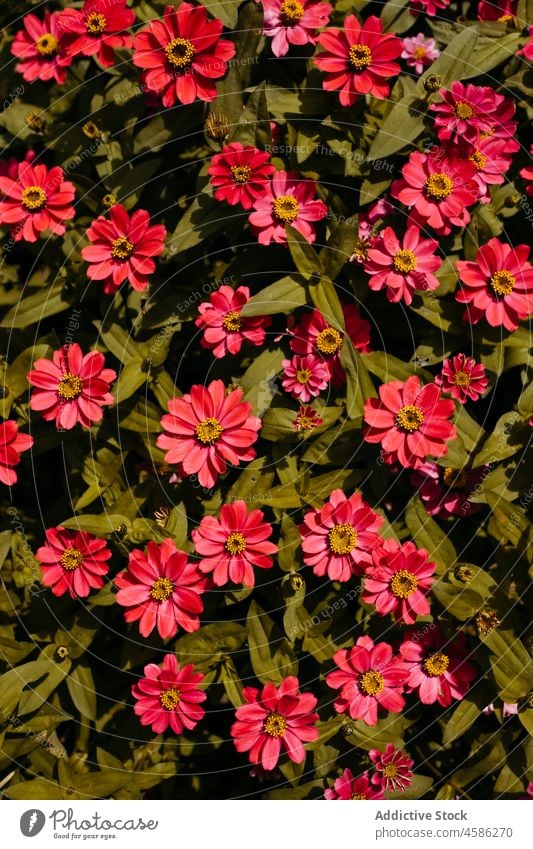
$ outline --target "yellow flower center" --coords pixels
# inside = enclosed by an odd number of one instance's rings
[[[388,778],[393,778],[397,776],[399,772],[398,768],[395,763],[390,763],[385,766],[383,770],[383,774]]]
[[[413,405],[407,405],[400,408],[395,417],[395,423],[397,427],[404,431],[411,433],[418,430],[424,420],[424,414],[419,408]]]
[[[440,652],[436,652],[424,660],[423,665],[424,670],[429,677],[439,677],[445,673],[449,664],[449,657],[445,654]]]
[[[161,705],[165,710],[171,711],[176,709],[181,700],[181,695],[178,689],[173,688],[169,688],[162,691],[159,697]]]
[[[295,26],[302,18],[304,14],[304,6],[297,0],[286,0],[281,4],[280,13],[280,20],[283,26],[290,27]]]
[[[89,121],[82,125],[82,131],[85,136],[90,139],[102,138],[102,133],[94,122]]]
[[[299,205],[296,198],[291,195],[283,195],[273,199],[272,208],[273,215],[279,222],[286,223],[291,223],[298,217],[299,211]]]
[[[464,120],[472,118],[474,116],[475,112],[471,105],[464,101],[459,101],[456,105],[454,110],[457,117]]]
[[[58,50],[59,43],[57,38],[52,33],[47,33],[40,36],[35,43],[35,47],[38,53],[43,56],[50,56],[56,53]]]
[[[87,32],[92,35],[99,35],[103,33],[107,23],[104,15],[97,12],[91,12],[86,19],[85,24]]]
[[[367,799],[366,794],[362,793],[355,793],[351,795],[350,800],[365,800]]]
[[[498,22],[507,22],[511,20],[513,20],[513,16],[509,14],[504,14],[497,19]]]
[[[134,244],[124,237],[119,237],[113,241],[111,249],[111,255],[114,260],[125,261],[130,258],[134,251]]]
[[[150,590],[150,595],[153,600],[160,602],[166,601],[173,595],[174,585],[167,577],[158,577],[153,583]]]
[[[263,731],[272,737],[283,737],[286,731],[288,724],[284,716],[277,712],[271,712],[266,718],[263,725]]]
[[[470,385],[471,381],[470,376],[464,371],[458,370],[455,374],[453,378],[453,383],[460,387],[466,387]]]
[[[57,392],[59,396],[65,400],[72,400],[81,395],[83,388],[83,381],[80,377],[69,372],[67,372],[60,379],[57,386]]]
[[[41,210],[46,206],[47,196],[44,190],[38,186],[29,186],[22,191],[21,200],[23,208],[28,212],[36,212]]]
[[[368,251],[370,247],[371,243],[371,239],[367,237],[358,237],[355,244],[353,250],[352,257],[359,257],[365,260],[368,258]]]
[[[410,572],[407,570],[403,569],[396,572],[391,581],[390,586],[392,592],[396,597],[401,599],[410,597],[414,593],[418,586],[417,578]]]
[[[227,313],[223,320],[223,327],[228,331],[232,332],[236,332],[240,330],[242,320],[239,312],[235,311],[231,311]]]
[[[426,55],[427,51],[425,47],[423,46],[419,46],[414,49],[413,54],[412,54],[415,59],[419,60],[423,59]]]
[[[251,167],[244,165],[242,166],[232,166],[230,170],[231,170],[232,178],[235,182],[243,184],[247,182],[251,175]]]
[[[406,274],[416,269],[417,263],[416,257],[412,251],[402,249],[395,254],[393,258],[393,266],[395,271]]]
[[[233,532],[229,534],[229,535],[225,543],[225,550],[232,555],[239,554],[245,551],[246,547],[246,539],[241,533],[237,532]]]
[[[304,415],[300,415],[297,419],[298,424],[300,429],[303,430],[312,429],[316,426],[314,421],[311,417]]]
[[[216,441],[221,436],[223,429],[219,421],[215,418],[207,418],[195,425],[195,432],[198,440],[204,444],[210,444]]]
[[[502,270],[494,273],[491,278],[490,285],[494,294],[501,297],[509,295],[512,293],[516,281],[514,276],[508,271]]]
[[[365,695],[372,696],[380,694],[384,690],[385,682],[383,676],[378,672],[374,670],[370,670],[361,675],[358,683],[360,689]]]
[[[475,164],[478,171],[482,170],[486,166],[487,162],[487,157],[480,151],[476,150],[473,154],[469,156],[469,160]]]
[[[468,481],[468,475],[466,471],[449,467],[446,467],[442,473],[442,479],[444,484],[450,488],[459,490],[464,488]]]
[[[330,549],[334,554],[343,555],[350,553],[356,547],[358,537],[357,533],[351,525],[347,524],[339,524],[332,528],[328,533],[328,540]]]
[[[354,70],[361,71],[367,68],[372,63],[372,53],[369,47],[365,45],[358,44],[350,47],[349,54],[349,62]]]
[[[452,179],[447,175],[443,173],[435,173],[428,177],[425,182],[426,193],[431,197],[437,200],[443,199],[449,196],[453,190],[454,185]]]
[[[64,551],[60,558],[61,567],[68,571],[72,571],[78,568],[82,565],[84,558],[83,554],[79,549],[71,547],[67,547]]]
[[[335,354],[339,351],[342,345],[342,338],[340,333],[335,329],[331,327],[327,327],[318,334],[316,341],[316,347],[321,353],[330,355]]]
[[[311,372],[307,369],[298,369],[296,375],[296,379],[298,383],[302,385],[306,385],[310,381],[311,377]]]
[[[182,38],[175,38],[165,47],[165,51],[168,62],[176,68],[183,70],[189,67],[195,53],[195,48],[190,40]]]

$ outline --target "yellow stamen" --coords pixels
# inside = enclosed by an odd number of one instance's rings
[[[510,272],[505,270],[501,270],[494,273],[491,278],[490,285],[494,294],[498,296],[503,297],[511,294],[515,285],[516,281],[515,277]]]
[[[125,261],[130,258],[134,251],[134,244],[124,237],[119,237],[113,241],[111,249],[111,255],[114,260]]]
[[[316,339],[316,347],[321,353],[329,355],[336,354],[340,349],[342,345],[342,338],[340,333],[335,329],[331,327],[327,327],[319,333]]]
[[[410,572],[407,570],[403,569],[396,572],[391,581],[390,586],[392,593],[398,598],[402,599],[409,598],[416,590],[418,586],[417,578]]]
[[[150,595],[153,600],[160,602],[166,601],[172,596],[174,589],[173,583],[167,577],[158,577],[153,583],[150,590]]]
[[[80,377],[69,372],[67,372],[60,379],[57,386],[57,392],[60,397],[68,401],[75,399],[81,395],[83,388],[83,381]]]
[[[358,44],[350,47],[349,54],[349,62],[354,70],[361,71],[367,68],[372,63],[372,53],[369,47],[365,45]]]
[[[165,710],[171,711],[176,709],[181,700],[181,695],[179,691],[175,688],[169,688],[162,691],[159,697],[161,705]]]
[[[242,320],[239,312],[235,311],[231,311],[227,313],[223,320],[223,325],[224,329],[230,332],[235,332],[239,331],[241,326]]]
[[[435,173],[428,177],[425,182],[426,193],[431,197],[437,200],[443,199],[449,196],[453,190],[454,185],[452,179],[447,175],[443,173]]]
[[[23,208],[28,212],[37,212],[41,210],[46,206],[47,198],[46,192],[40,186],[29,186],[22,191],[21,200]]]
[[[417,60],[421,60],[425,57],[427,52],[426,48],[422,46],[419,46],[414,49],[412,56]]]
[[[60,558],[61,565],[65,570],[70,571],[75,570],[81,566],[85,557],[80,550],[72,547],[67,547],[64,551]]]
[[[356,793],[351,795],[350,800],[365,800],[367,799],[366,794],[362,793]]]
[[[424,670],[429,677],[439,677],[445,673],[449,664],[449,658],[447,655],[440,652],[436,652],[428,657],[423,663]]]
[[[282,25],[288,27],[295,26],[302,18],[304,14],[304,6],[297,0],[286,0],[281,4],[280,13],[280,20]]]
[[[358,684],[361,691],[366,695],[371,696],[378,695],[383,691],[385,684],[383,676],[378,672],[374,670],[370,670],[361,675]]]
[[[449,467],[446,467],[442,473],[442,479],[444,484],[450,488],[458,490],[463,489],[466,485],[468,481],[468,475],[466,471]]]
[[[296,373],[296,379],[299,384],[305,385],[309,382],[311,378],[311,374],[310,370],[306,369],[299,369]]]
[[[105,30],[107,21],[103,14],[96,12],[92,12],[86,17],[85,24],[87,33],[94,35],[101,35]]]
[[[475,111],[471,105],[464,101],[459,101],[456,105],[454,110],[457,117],[464,120],[472,118],[475,114]]]
[[[415,254],[411,251],[402,249],[395,254],[393,258],[393,267],[397,272],[406,274],[415,270],[417,266],[417,262]]]
[[[453,383],[460,387],[466,387],[470,385],[471,381],[469,374],[464,371],[458,370],[453,377]]]
[[[476,150],[474,153],[469,156],[469,160],[475,164],[478,171],[482,170],[486,166],[487,162],[487,157],[480,151]]]
[[[38,53],[43,56],[50,56],[58,52],[59,41],[52,33],[47,33],[40,36],[35,43],[35,47]]]
[[[298,217],[299,211],[299,204],[295,197],[291,195],[283,195],[274,199],[272,205],[272,211],[273,215],[279,222],[286,223],[292,223]]]
[[[424,420],[424,415],[421,409],[413,405],[407,405],[400,408],[395,417],[395,423],[397,427],[406,432],[411,433],[418,430]]]
[[[271,712],[266,718],[263,725],[263,731],[272,737],[283,737],[287,729],[288,725],[287,721],[284,716],[277,712]]]
[[[232,178],[235,182],[243,184],[247,182],[251,175],[251,167],[244,165],[240,166],[232,166],[230,170],[231,170]]]
[[[168,62],[176,68],[183,70],[189,67],[195,53],[195,48],[190,40],[182,38],[175,38],[165,48],[165,52]]]
[[[225,543],[225,550],[232,555],[240,554],[245,551],[247,546],[245,537],[241,533],[237,532],[233,532],[229,534],[229,535]]]
[[[383,772],[384,776],[388,778],[394,778],[398,775],[399,771],[397,766],[393,763],[389,763],[384,767]]]
[[[195,425],[195,432],[198,440],[204,444],[210,444],[216,441],[220,437],[223,432],[223,429],[219,421],[215,418],[207,418]]]
[[[329,548],[334,554],[343,555],[350,553],[356,547],[358,536],[354,528],[348,524],[340,524],[333,527],[328,533]]]

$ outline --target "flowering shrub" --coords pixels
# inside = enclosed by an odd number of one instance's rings
[[[533,533],[530,521],[533,394],[529,376],[533,283],[531,244],[533,176],[530,160],[532,6],[528,0],[498,2],[263,0],[144,2],[133,0],[56,1],[46,9],[20,1],[4,5],[0,177],[1,342],[0,505],[6,521],[0,540],[0,783],[8,799],[278,798],[342,800],[523,798],[532,779],[533,683],[528,601]]]

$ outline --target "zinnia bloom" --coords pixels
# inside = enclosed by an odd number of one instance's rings
[[[13,225],[11,234],[15,241],[24,240],[28,242],[35,242],[41,232],[48,230],[57,235],[64,235],[66,228],[63,222],[74,218],[75,210],[72,205],[75,195],[75,188],[73,183],[64,180],[63,170],[57,166],[48,170],[45,165],[23,161],[19,164],[17,177],[13,179],[6,177],[0,177],[0,192],[3,196],[0,202],[0,223]]]
[[[261,691],[253,687],[244,687],[243,694],[246,704],[236,709],[236,720],[231,730],[237,752],[249,752],[249,759],[252,764],[260,764],[267,771],[275,769],[282,752],[286,752],[290,760],[297,764],[303,762],[306,756],[304,743],[316,740],[319,736],[319,730],[314,726],[319,717],[314,711],[318,699],[311,693],[299,693],[299,682],[297,677],[289,676],[282,681],[278,688],[271,683],[266,684]]]
[[[325,789],[324,796],[326,800],[379,800],[384,799],[384,794],[380,787],[373,787],[369,780],[368,771],[366,771],[361,775],[356,777],[352,774],[351,770],[347,768],[343,772],[342,776],[334,781],[333,788]]]
[[[103,414],[102,407],[113,403],[113,397],[109,391],[109,385],[117,376],[115,371],[104,367],[105,363],[104,355],[95,350],[83,356],[80,345],[73,343],[54,352],[52,360],[40,359],[34,363],[34,368],[28,373],[27,378],[31,385],[38,387],[31,393],[30,408],[41,413],[42,418],[47,421],[55,420],[57,428],[65,430],[71,429],[79,422],[83,427],[88,428],[102,420]]]
[[[438,627],[435,626],[424,633],[407,634],[399,649],[408,671],[407,692],[413,692],[418,689],[419,698],[423,704],[431,704],[437,701],[443,707],[448,707],[454,699],[461,700],[468,690],[471,682],[476,676],[475,668],[466,661],[466,642],[464,634],[459,633],[455,639],[447,641]]]
[[[92,589],[99,589],[104,585],[103,576],[107,574],[109,569],[107,562],[112,556],[105,539],[100,539],[87,532],[69,531],[60,526],[46,530],[46,543],[36,551],[36,558],[40,564],[43,584],[51,589],[54,596],[63,596],[67,591],[72,599],[87,597]]]
[[[463,286],[456,294],[457,301],[468,305],[462,318],[476,325],[484,316],[491,327],[503,326],[511,332],[517,329],[520,321],[533,314],[533,266],[527,261],[531,250],[527,245],[513,246],[500,242],[497,238],[493,238],[479,249],[475,261],[457,261],[456,266]]]
[[[384,228],[368,250],[365,271],[370,274],[369,287],[375,291],[385,288],[388,300],[394,303],[403,299],[406,304],[411,305],[414,291],[432,291],[439,287],[439,281],[432,272],[440,268],[442,260],[434,254],[439,242],[432,239],[422,239],[420,229],[412,224],[407,229],[401,243],[391,227]]]
[[[393,539],[387,539],[372,551],[372,564],[365,572],[363,591],[361,598],[363,602],[374,605],[379,614],[384,615],[391,613],[397,623],[414,624],[418,615],[425,616],[430,610],[427,594],[435,578],[436,563],[429,561],[427,550],[419,549],[410,540],[402,545]]]
[[[15,157],[8,157],[5,159],[0,159],[0,176],[2,177],[6,176],[14,180],[16,180],[18,174],[19,160]],[[27,151],[24,156],[24,161],[29,163],[33,162],[37,155],[35,150],[32,149]]]
[[[338,668],[326,676],[326,682],[332,689],[339,689],[340,693],[333,704],[338,714],[348,712],[351,718],[355,720],[361,719],[368,725],[375,725],[378,720],[378,707],[396,713],[401,712],[406,704],[402,694],[409,672],[401,658],[393,656],[393,648],[385,642],[375,644],[369,636],[363,636],[358,638],[353,648],[338,650],[332,658]]]
[[[533,24],[529,28],[529,40],[524,46],[521,50],[517,51],[517,55],[523,55],[529,61],[533,61]]]
[[[257,236],[259,244],[268,245],[273,241],[278,243],[287,244],[285,225],[290,224],[309,242],[315,242],[316,234],[312,222],[321,220],[327,213],[327,205],[321,200],[315,199],[316,185],[314,180],[300,177],[296,172],[277,171],[267,185],[265,194],[260,198],[256,199],[253,205],[254,210],[249,217],[252,233]]]
[[[377,16],[370,16],[361,24],[355,15],[348,15],[344,21],[344,29],[330,28],[320,34],[317,40],[323,51],[314,56],[314,62],[326,75],[322,87],[328,91],[339,90],[339,99],[342,106],[352,106],[356,101],[359,94],[370,94],[380,99],[388,98],[390,91],[389,80],[400,73],[400,65],[395,61],[403,51],[402,41],[392,34],[384,33],[382,21]]]
[[[330,372],[327,364],[312,354],[304,356],[294,355],[291,360],[287,359],[282,361],[283,371],[282,388],[296,399],[302,402],[306,402],[319,395],[321,391],[327,388],[330,378]]]
[[[327,575],[330,580],[347,581],[354,575],[362,575],[365,567],[372,562],[372,550],[381,540],[378,532],[383,522],[383,518],[369,507],[358,492],[348,498],[340,488],[332,492],[328,501],[322,508],[312,510],[304,515],[303,523],[299,527],[305,564],[313,568],[314,573],[320,577]]]
[[[411,785],[413,774],[412,767],[414,763],[402,749],[396,749],[392,743],[387,743],[384,753],[376,749],[369,750],[369,758],[373,762],[376,771],[372,777],[372,783],[379,787],[382,791],[394,792],[399,791],[403,792]]]
[[[301,321],[291,330],[290,347],[296,353],[302,355],[313,354],[328,365],[333,385],[338,387],[344,384],[346,380],[345,374],[340,362],[340,352],[343,340],[342,333],[330,325],[325,318],[316,308],[303,315]],[[360,315],[359,311],[355,305],[342,305],[345,328],[346,333],[354,346],[358,351],[366,353],[370,350],[370,323]]]
[[[527,167],[520,170],[519,174],[524,180],[528,181],[528,185],[526,186],[525,191],[527,195],[532,196],[533,194],[533,167]],[[533,157],[533,144],[530,149],[530,156]]]
[[[460,141],[452,148],[460,158],[473,162],[476,167],[476,172],[473,178],[479,189],[479,200],[484,203],[488,203],[492,200],[488,190],[488,185],[502,185],[505,180],[505,173],[509,170],[512,158],[508,151],[505,139],[494,137],[490,135],[480,135],[476,142],[472,143]]]
[[[147,70],[144,79],[148,89],[161,94],[163,106],[170,107],[178,100],[185,105],[191,103],[197,98],[206,102],[212,101],[217,95],[214,80],[225,75],[227,63],[235,55],[235,45],[229,40],[221,39],[223,23],[220,19],[209,20],[205,7],[184,2],[177,8],[167,4],[163,16],[150,22],[135,38],[133,63],[139,67]]]
[[[80,54],[87,56],[95,56],[104,67],[111,67],[114,63],[114,49],[119,48],[131,48],[133,41],[132,37],[124,32],[135,23],[135,13],[127,7],[126,0],[87,0],[81,9],[66,9],[61,12],[59,18],[59,26],[64,36],[64,46],[68,55],[74,57]]]
[[[410,10],[412,15],[415,16],[422,13],[432,16],[436,16],[439,10],[446,9],[450,4],[451,0],[411,0],[411,6]]]
[[[66,77],[66,67],[72,63],[72,57],[66,53],[61,42],[61,29],[58,25],[59,13],[44,11],[42,22],[36,15],[31,13],[25,14],[22,20],[24,29],[16,33],[11,46],[11,53],[20,60],[15,69],[21,73],[25,81],[32,82],[38,79],[44,81],[53,79],[60,84],[64,84]]]
[[[324,421],[313,408],[312,406],[305,405],[300,407],[300,409],[295,419],[292,423],[294,428],[298,432],[303,431],[312,430],[322,425]]]
[[[425,68],[429,66],[441,55],[436,45],[436,40],[432,38],[426,38],[423,33],[419,33],[415,36],[407,37],[403,38],[403,50],[401,54],[401,58],[405,59],[407,65],[414,68],[417,74],[422,74]]]
[[[485,392],[488,385],[488,379],[486,375],[485,367],[474,359],[461,353],[452,357],[444,360],[441,374],[435,378],[436,385],[440,387],[442,392],[451,394],[453,398],[463,404],[468,400],[477,401]]]
[[[155,263],[152,258],[161,254],[164,249],[164,242],[167,231],[163,225],[150,225],[150,216],[146,210],[137,210],[130,216],[121,204],[116,204],[109,210],[109,219],[102,216],[93,221],[87,231],[87,235],[92,244],[83,248],[81,252],[83,259],[90,263],[87,274],[90,280],[104,281],[104,293],[113,295],[127,279],[134,290],[143,291],[148,287],[149,277],[155,270]]]
[[[397,460],[403,467],[418,468],[429,455],[439,457],[447,453],[448,447],[446,443],[457,437],[454,425],[448,421],[455,411],[454,401],[441,399],[439,388],[434,384],[421,385],[419,377],[414,374],[405,381],[393,381],[379,386],[379,399],[371,398],[365,402],[364,419],[367,425],[363,433],[364,440],[371,443],[381,443],[385,463],[390,464]]]
[[[439,466],[426,460],[411,476],[411,482],[418,492],[421,500],[428,514],[432,516],[440,516],[444,518],[453,515],[465,517],[480,511],[481,505],[469,500],[471,495],[487,474],[488,466],[481,466],[475,469],[458,469],[450,467]]]
[[[199,704],[207,699],[207,695],[199,687],[205,677],[201,672],[194,672],[194,666],[190,664],[180,668],[175,655],[166,654],[161,667],[153,663],[144,666],[144,676],[132,688],[132,695],[135,700],[134,711],[143,726],[150,725],[154,733],[159,734],[165,732],[169,726],[174,733],[181,734],[185,729],[192,730],[205,715],[205,709]]]
[[[441,89],[439,93],[443,102],[431,105],[430,110],[435,113],[435,127],[440,140],[445,141],[455,136],[474,143],[477,139],[480,133],[490,133],[499,138],[512,138],[516,130],[517,123],[509,120],[514,111],[514,103],[488,86],[477,86],[469,83],[465,84],[459,81],[454,81],[449,90]]]
[[[175,541],[168,537],[159,545],[152,541],[147,544],[146,553],[136,548],[130,553],[128,567],[114,579],[119,591],[116,596],[116,602],[126,608],[125,619],[127,623],[139,621],[139,633],[147,638],[155,628],[163,639],[174,637],[179,627],[188,632],[194,632],[200,628],[199,615],[203,610],[202,595],[206,587],[206,579],[199,574],[196,564],[188,561],[187,555],[176,548]]]
[[[17,473],[14,468],[19,464],[21,459],[20,454],[30,449],[34,443],[34,438],[27,434],[19,432],[17,422],[13,420],[7,420],[0,423],[0,481],[9,486],[14,485],[17,481]]]
[[[516,15],[517,0],[480,0],[477,11],[479,20],[486,21],[505,21],[510,19]]]
[[[327,26],[332,9],[330,4],[321,0],[261,0],[264,20],[263,31],[266,36],[272,38],[271,47],[275,57],[281,57],[286,55],[292,45],[316,44],[318,29]]]
[[[212,516],[205,516],[201,521],[198,528],[192,531],[192,536],[197,552],[203,557],[198,566],[202,573],[211,573],[215,586],[225,586],[229,581],[251,587],[255,585],[254,567],[265,569],[271,568],[273,564],[271,555],[275,554],[279,547],[270,541],[273,529],[271,525],[264,521],[264,513],[258,509],[248,510],[245,502],[239,500],[221,507],[219,520]]]
[[[210,295],[209,302],[201,303],[198,309],[200,314],[195,322],[196,326],[204,331],[201,341],[202,348],[211,349],[215,358],[223,358],[229,354],[233,355],[238,353],[241,349],[243,342],[247,342],[259,347],[264,343],[267,329],[271,323],[271,316],[263,316],[245,317],[241,315],[241,310],[251,297],[249,287],[241,286],[234,290],[229,286],[223,285]]]
[[[275,172],[275,167],[269,162],[271,154],[259,150],[251,145],[244,146],[239,142],[232,142],[224,147],[221,153],[213,156],[208,171],[211,178],[211,185],[215,188],[214,195],[216,199],[224,201],[233,206],[239,204],[246,210],[251,209],[256,199],[264,196],[268,188],[269,177]]]
[[[250,415],[252,408],[250,403],[242,401],[243,392],[239,387],[227,394],[222,380],[214,380],[207,387],[200,385],[192,386],[190,394],[171,399],[168,403],[169,414],[162,415],[161,423],[164,433],[157,438],[157,446],[166,450],[165,462],[178,465],[180,477],[197,474],[200,485],[209,488],[214,485],[219,475],[225,473],[228,462],[234,465],[251,460],[256,456],[252,446],[258,438],[261,422],[260,418]]]

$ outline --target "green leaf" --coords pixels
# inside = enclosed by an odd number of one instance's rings
[[[485,635],[480,635],[480,639],[491,651],[491,665],[494,676],[499,689],[499,695],[503,702],[514,703],[528,694],[531,689],[533,678],[533,662],[527,650],[521,640],[516,637],[513,632],[507,629],[499,628],[491,631]]]
[[[311,244],[300,234],[298,230],[287,224],[285,227],[287,234],[287,240],[291,255],[298,271],[306,280],[310,280],[314,275],[322,276],[322,269],[320,260]]]
[[[45,318],[62,312],[74,304],[77,296],[71,293],[65,292],[63,280],[20,299],[15,306],[8,311],[0,323],[0,327],[11,329],[20,329],[36,323],[40,323]]]
[[[124,525],[128,531],[130,524],[129,520],[124,515],[109,513],[101,514],[82,514],[68,519],[61,522],[62,526],[69,529],[84,531],[100,536],[113,534],[120,526]]]
[[[84,663],[80,663],[72,670],[67,678],[67,686],[73,702],[83,717],[93,721],[97,718],[95,685],[92,673],[90,667]]]
[[[457,556],[454,546],[448,537],[428,514],[417,495],[408,504],[405,515],[406,523],[412,538],[418,547],[427,550],[430,560],[435,561],[442,569],[448,569],[455,564]]]
[[[358,352],[349,338],[345,337],[340,355],[341,364],[346,374],[347,383],[346,398],[346,410],[350,419],[356,419],[363,415],[365,401],[372,397],[376,397],[377,394],[367,369],[362,355]]]
[[[250,605],[247,618],[248,642],[251,662],[256,677],[264,684],[271,682],[278,686],[286,676],[297,674],[297,662],[292,654],[288,642],[278,627],[263,609],[253,600]]]
[[[480,450],[473,459],[473,466],[477,467],[487,464],[493,464],[516,454],[523,446],[528,435],[523,427],[523,419],[519,413],[511,411],[501,416],[495,426],[493,431],[483,444]]]
[[[373,351],[364,355],[364,362],[367,370],[379,378],[380,381],[384,383],[394,380],[399,380],[404,381],[415,374],[420,377],[422,381],[433,382],[433,375],[415,364],[406,363],[390,354],[380,351]]]
[[[408,94],[397,103],[385,119],[374,140],[367,155],[367,161],[373,161],[389,157],[415,141],[424,130],[428,104],[418,95]]]
[[[466,78],[471,75],[476,77],[478,72],[473,56],[478,40],[478,34],[472,27],[465,27],[462,32],[456,35],[441,54],[421,76],[419,82],[419,91],[423,91],[423,84],[427,77],[434,74],[441,78],[443,88],[449,87],[452,82]]]
[[[251,297],[241,310],[242,316],[253,316],[268,315],[281,312],[286,314],[290,313],[307,302],[306,288],[302,280],[296,275],[288,275],[265,288]]]

